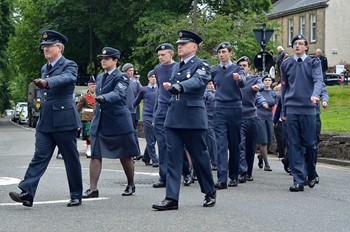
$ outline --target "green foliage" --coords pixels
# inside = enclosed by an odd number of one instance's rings
[[[346,85],[344,86],[327,86],[328,93],[330,98],[329,102],[329,106],[326,110],[322,109],[321,110],[322,131],[345,132],[350,132],[350,106],[349,108],[350,100],[350,85]]]
[[[11,0],[1,0],[0,3],[0,114],[6,109],[11,107],[10,102],[10,93],[8,89],[9,83],[9,77],[8,73],[9,71],[8,62],[8,58],[6,53],[6,49],[10,35],[12,34],[14,29],[11,18],[13,12],[12,10],[13,6]]]

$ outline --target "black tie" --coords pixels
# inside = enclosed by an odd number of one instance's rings
[[[52,66],[50,62],[47,66],[47,70],[49,73],[52,68]]]
[[[102,81],[102,88],[104,86],[106,79],[109,74],[108,72],[107,72],[103,74]]]
[[[185,64],[184,60],[183,62],[182,60],[180,63],[180,67],[179,65],[180,69],[185,65]]]
[[[222,66],[223,70],[225,70],[227,68],[224,66]]]
[[[302,62],[303,61],[302,58],[299,57],[297,60],[298,62]]]

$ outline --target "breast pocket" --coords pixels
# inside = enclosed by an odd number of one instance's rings
[[[52,108],[53,110],[53,116],[54,120],[53,121],[53,125],[54,127],[58,127],[74,125],[75,120],[74,113],[74,109],[72,104],[66,104],[63,103],[59,104],[53,104]]]

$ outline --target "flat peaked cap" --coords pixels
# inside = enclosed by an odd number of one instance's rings
[[[48,45],[58,43],[66,44],[68,41],[67,37],[60,33],[56,31],[52,30],[44,30],[41,35],[41,41],[40,45]]]
[[[124,72],[131,68],[133,68],[133,65],[131,63],[127,63],[122,67],[122,71]]]
[[[305,38],[303,35],[299,34],[293,37],[291,43],[293,47],[294,42],[297,40],[303,40],[307,42],[306,36]]]
[[[156,49],[156,52],[163,50],[173,50],[174,52],[174,48],[172,44],[168,43],[162,43],[164,44],[160,44]]]
[[[110,47],[104,47],[102,50],[102,54],[100,54],[96,57],[111,57],[115,59],[120,59],[120,57],[121,53],[117,49]]]
[[[239,64],[240,62],[247,61],[249,65],[250,63],[250,61],[248,57],[247,56],[243,56],[239,58],[236,63]]]
[[[152,77],[150,76],[155,75],[154,70],[152,70],[148,72],[147,77]]]
[[[178,34],[178,39],[176,43],[182,43],[193,42],[199,45],[203,40],[200,36],[193,32],[186,30],[180,30],[176,33]]]
[[[222,42],[222,44],[221,42],[217,48],[216,47],[216,52],[217,52],[221,49],[228,48],[232,48],[231,44],[229,43],[231,42]]]

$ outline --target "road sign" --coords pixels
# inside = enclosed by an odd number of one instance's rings
[[[256,55],[254,58],[254,65],[257,70],[262,71],[265,69],[266,72],[269,72],[270,68],[274,65],[274,60],[272,55],[266,51],[262,51],[257,54]],[[265,59],[265,63],[264,65],[264,61]]]
[[[267,44],[271,38],[273,34],[274,30],[272,29],[268,29],[265,28],[261,29],[253,29],[253,31],[257,39],[263,50],[265,50]]]

